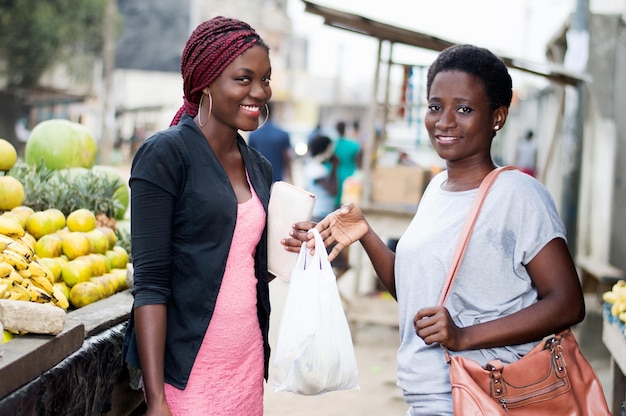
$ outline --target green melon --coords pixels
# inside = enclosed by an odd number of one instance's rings
[[[47,168],[54,170],[75,167],[91,168],[95,164],[97,155],[97,144],[95,138],[88,128],[80,124],[63,119],[51,119],[39,123],[32,130],[25,148],[25,162],[30,165],[39,165],[42,161]]]

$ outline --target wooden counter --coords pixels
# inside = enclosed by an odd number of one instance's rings
[[[621,414],[621,408],[625,400],[626,384],[626,378],[624,374],[626,371],[626,340],[618,324],[609,322],[605,318],[603,321],[603,327],[602,338],[603,342],[611,354],[611,375],[612,397],[609,403],[609,407],[613,415],[617,416]]]
[[[143,397],[141,391],[133,390],[129,387],[130,376],[121,354],[121,347],[127,320],[131,309],[133,298],[131,292],[127,290],[68,313],[64,331],[56,336],[49,336],[29,334],[18,337],[0,347],[0,416],[37,416],[50,415],[79,416],[92,415],[121,416],[128,415],[142,403]]]

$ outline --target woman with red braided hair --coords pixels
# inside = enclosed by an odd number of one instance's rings
[[[269,301],[266,216],[272,179],[272,168],[268,161],[246,143],[238,132],[258,129],[262,111],[272,94],[270,83],[271,68],[268,47],[248,24],[234,19],[216,17],[199,25],[190,36],[183,51],[181,69],[184,85],[184,104],[175,116],[169,129],[157,133],[143,143],[134,157],[131,172],[131,232],[134,273],[134,302],[124,342],[124,356],[131,367],[140,369],[148,415],[234,415],[261,416],[263,412],[263,381],[267,376],[269,354],[268,333],[270,308]]]

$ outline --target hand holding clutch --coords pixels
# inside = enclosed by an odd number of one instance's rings
[[[310,221],[317,195],[285,182],[279,181],[272,185],[268,210],[268,271],[288,283],[298,257],[298,253],[290,252],[283,247],[281,240],[289,237],[289,232],[295,222]]]

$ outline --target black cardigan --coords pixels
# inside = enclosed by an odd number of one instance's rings
[[[191,118],[185,115],[178,125],[156,134],[145,141],[134,157],[131,172],[131,227],[134,274],[134,308],[150,304],[168,304],[165,360],[165,381],[181,389],[185,388],[196,356],[213,313],[234,232],[237,213],[237,199],[225,172],[202,133]],[[255,253],[255,272],[257,280],[257,311],[264,343],[265,361],[265,377],[267,378],[270,349],[268,339],[270,309],[267,264],[267,225]],[[242,137],[238,135],[238,145],[251,183],[267,214],[272,176],[272,166],[260,153],[246,144]],[[133,314],[131,314],[124,342],[124,357],[133,367],[140,368],[134,330]]]

